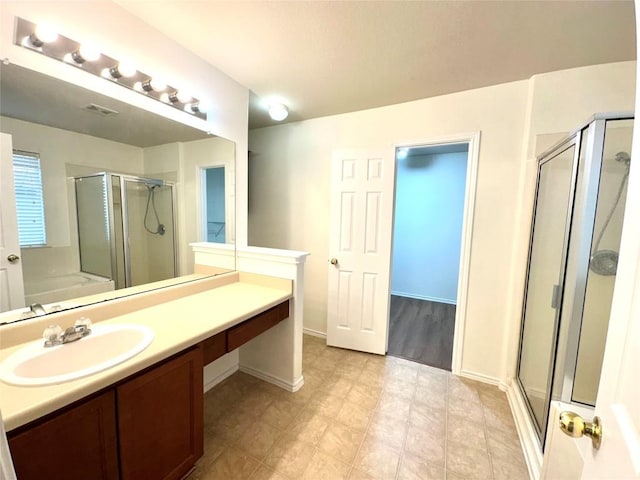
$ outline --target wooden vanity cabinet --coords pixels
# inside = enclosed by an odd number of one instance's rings
[[[203,453],[203,362],[202,349],[199,345],[116,387],[120,468],[122,480],[156,479],[161,480],[180,479],[190,470]]]
[[[46,417],[36,423],[9,433],[9,445],[18,480],[61,480],[115,480],[119,479],[118,466],[115,408],[115,393],[113,389],[93,397],[79,402],[70,407]]]
[[[18,480],[134,480],[176,480],[184,477],[203,453],[203,359],[201,345],[198,345],[119,383],[96,396],[84,399],[33,423],[8,433],[9,444]]]

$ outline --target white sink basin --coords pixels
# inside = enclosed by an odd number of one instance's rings
[[[77,341],[59,346],[44,348],[44,340],[37,340],[16,351],[0,364],[0,379],[6,383],[21,386],[37,386],[63,383],[99,372],[123,362],[143,351],[152,341],[154,337],[153,330],[147,327],[127,324],[105,325],[98,325],[91,326],[91,334]]]

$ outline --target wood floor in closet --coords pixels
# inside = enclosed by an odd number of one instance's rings
[[[450,371],[451,369],[455,315],[455,305],[454,305],[393,295],[391,297],[388,355],[398,357]]]

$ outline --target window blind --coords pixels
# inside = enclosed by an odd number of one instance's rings
[[[44,212],[42,179],[40,163],[40,157],[36,154],[16,151],[13,155],[13,164],[19,239],[20,246],[41,246],[46,245],[46,233]]]

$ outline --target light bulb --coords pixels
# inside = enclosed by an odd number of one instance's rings
[[[274,103],[269,106],[268,111],[271,118],[276,121],[281,121],[287,118],[288,114],[288,110],[286,106],[280,103]]]
[[[132,64],[127,62],[122,62],[122,61],[118,63],[117,68],[122,77],[128,78],[132,77],[136,74],[137,70],[135,66],[135,65]]]
[[[177,91],[175,94],[177,101],[184,104],[188,103],[193,99],[191,95],[187,92],[181,91]]]
[[[100,58],[101,54],[98,48],[90,44],[82,44],[79,49],[78,52],[82,58],[86,61],[90,61],[91,62],[96,61]]]
[[[165,90],[166,90],[167,86],[166,82],[163,80],[159,78],[152,78],[149,82],[151,89],[157,92],[161,92]]]
[[[39,47],[43,45],[41,44],[54,42],[58,38],[58,34],[56,31],[51,25],[45,24],[38,24],[30,38],[35,47]]]

